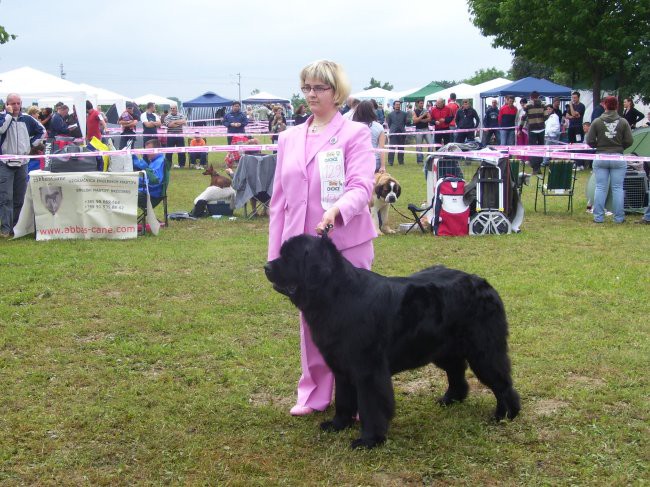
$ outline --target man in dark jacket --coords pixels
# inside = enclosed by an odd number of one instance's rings
[[[483,129],[494,128],[491,130],[484,130],[482,133],[482,142],[484,145],[493,144],[497,144],[499,141],[499,136],[498,131],[494,129],[499,126],[499,113],[498,102],[496,99],[492,99],[491,104],[487,109],[483,121]]]
[[[475,132],[466,130],[477,128],[480,124],[480,117],[474,108],[470,106],[470,100],[464,99],[461,108],[456,113],[456,126],[459,131],[456,136],[456,143],[463,143],[468,140],[473,141],[475,138]]]
[[[407,120],[407,114],[401,110],[401,102],[395,101],[393,104],[393,111],[390,112],[386,120],[389,130],[389,143],[392,145],[404,145],[406,140],[405,131]],[[399,152],[397,158],[400,165],[404,165],[404,147],[398,147]],[[388,164],[393,167],[395,153],[392,149],[388,154]]]
[[[245,127],[248,123],[248,118],[241,110],[241,104],[236,100],[231,107],[231,111],[224,116],[223,125],[227,127],[228,136],[227,137],[228,144],[230,145],[232,140],[232,134],[243,134],[245,131]]]
[[[0,114],[0,154],[13,155],[28,155],[32,148],[41,144],[46,135],[43,127],[32,116],[21,114],[22,101],[20,95],[11,92],[6,98],[6,111]],[[17,222],[23,203],[27,186],[27,172],[28,158],[0,160],[0,237],[7,238],[11,236],[12,229]]]

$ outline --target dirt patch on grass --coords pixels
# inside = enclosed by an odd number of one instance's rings
[[[396,375],[393,379],[395,390],[408,395],[414,395],[422,393],[430,393],[434,390],[439,389],[444,390],[446,387],[446,374],[441,370],[432,366],[428,366],[414,371]]]
[[[280,396],[274,395],[266,391],[260,391],[252,394],[249,398],[249,403],[254,406],[258,407],[267,406],[271,406],[283,409],[288,409],[294,404],[295,398],[287,396]]]
[[[75,338],[77,342],[82,343],[93,343],[107,341],[112,341],[116,338],[113,334],[102,332],[93,333],[83,336],[76,336]]]
[[[373,474],[372,478],[377,483],[373,485],[380,485],[386,487],[411,486],[419,486],[423,485],[422,479],[417,474],[402,472],[378,472]]]
[[[553,399],[541,399],[534,404],[533,409],[534,413],[540,416],[550,416],[565,408],[569,405],[566,401],[564,401]]]
[[[570,374],[567,379],[570,384],[575,384],[588,389],[597,389],[602,387],[606,385],[606,383],[603,379],[574,374]]]

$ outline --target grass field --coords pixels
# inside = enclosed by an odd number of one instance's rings
[[[66,241],[36,242],[30,238],[0,242],[0,485],[380,485],[646,485],[650,483],[649,320],[649,228],[631,223],[639,216],[630,216],[624,225],[594,225],[585,210],[584,186],[588,173],[580,173],[574,215],[565,212],[565,200],[551,201],[548,215],[532,211],[534,188],[524,188],[526,216],[520,235],[465,238],[440,238],[414,233],[377,238],[374,270],[387,275],[403,275],[438,262],[486,277],[502,296],[508,312],[514,380],[522,399],[522,412],[514,422],[494,424],[488,420],[496,402],[490,392],[470,376],[471,392],[465,403],[442,409],[435,402],[447,383],[433,366],[395,377],[397,410],[386,445],[373,451],[350,451],[348,446],[356,431],[324,435],[317,427],[332,411],[301,418],[288,416],[300,370],[297,312],[288,301],[274,291],[264,277],[268,219],[228,219],[173,222],[157,236],[128,241]],[[170,211],[191,210],[193,199],[209,181],[198,170],[173,170],[170,188]],[[425,200],[424,178],[410,156],[406,165],[390,169],[404,187],[397,209]],[[393,227],[403,219],[392,212]]]

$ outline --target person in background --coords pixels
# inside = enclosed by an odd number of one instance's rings
[[[121,115],[118,121],[119,125],[122,127],[122,131],[120,139],[119,148],[121,149],[125,148],[130,140],[132,148],[135,143],[135,131],[138,121],[134,114],[134,104],[127,102],[125,111]]]
[[[523,97],[520,100],[520,107],[518,110],[517,115],[515,119],[516,133],[516,145],[528,145],[528,137],[527,122],[525,116],[525,108],[528,102],[527,98]]]
[[[423,144],[431,144],[431,136],[429,133],[429,123],[431,119],[428,111],[424,107],[424,99],[416,101],[416,107],[413,113],[413,121],[416,133],[415,137],[417,156],[417,164],[422,165],[424,160],[423,149],[420,145]],[[431,151],[431,147],[426,147],[425,152]]]
[[[438,98],[434,106],[429,110],[431,123],[434,127],[434,138],[435,144],[445,145],[451,142],[453,138],[450,129],[450,125],[453,120],[455,115],[450,108],[446,106],[443,98]],[[440,134],[438,131],[444,132]]]
[[[241,105],[237,100],[231,104],[231,111],[226,114],[223,119],[223,125],[227,127],[227,139],[229,146],[231,143],[233,134],[244,134],[246,125],[248,124],[248,119],[245,114],[241,112]]]
[[[344,119],[338,110],[350,92],[348,81],[341,67],[334,62],[322,60],[307,65],[300,73],[301,89],[312,113],[307,122],[279,135],[277,162],[270,208],[268,260],[279,258],[281,245],[289,238],[301,234],[318,235],[329,229],[329,238],[351,264],[364,269],[370,269],[374,257],[373,240],[377,235],[368,208],[374,185],[375,158],[373,153],[369,128],[363,124]],[[327,409],[332,397],[334,377],[312,340],[309,325],[300,315],[302,374],[298,383],[297,400],[289,412],[296,417]],[[328,170],[335,166],[344,167],[344,173],[332,179],[327,179]],[[322,187],[339,189],[331,193],[321,194]]]
[[[380,151],[375,151],[375,173],[384,173],[386,169],[386,153],[382,150],[385,146],[386,136],[383,126],[376,121],[376,112],[371,101],[365,100],[358,105],[352,120],[358,122],[368,125],[371,133],[371,142],[374,149],[380,149]]]
[[[306,112],[306,108],[304,104],[300,104],[294,114],[294,125],[299,125],[305,122],[309,117],[309,116]]]
[[[475,141],[475,132],[467,130],[478,128],[480,124],[480,117],[474,108],[470,104],[470,100],[468,99],[463,100],[461,108],[456,113],[456,125],[457,131],[455,141],[458,143],[464,143],[467,141]]]
[[[183,135],[183,128],[187,123],[186,117],[178,112],[177,106],[173,105],[170,108],[170,114],[166,116],[164,124],[167,128],[167,147],[185,147],[185,139]],[[172,166],[177,169],[184,168],[186,160],[186,154],[180,151],[177,155],[178,164]],[[173,159],[173,153],[169,153],[165,155],[167,161],[171,166]]]
[[[385,122],[385,114],[383,108],[379,107],[379,106],[376,101],[377,100],[371,99],[370,101],[372,102],[375,109],[378,123],[384,126]]]
[[[499,116],[498,99],[492,99],[491,106],[487,108],[483,121],[483,129],[488,129],[489,128],[493,130],[483,130],[482,135],[482,141],[483,145],[498,144],[499,142],[499,131],[494,128],[499,127]]]
[[[142,158],[132,155],[134,170],[144,171],[147,173],[149,194],[152,206],[156,206],[161,200],[163,195],[164,169],[166,163],[164,154],[144,154]],[[140,186],[138,196],[138,206],[141,208],[146,207],[146,187]],[[146,142],[144,148],[149,149],[160,148],[160,143],[158,139],[151,139]]]
[[[275,111],[274,117],[270,122],[270,132],[273,134],[272,138],[272,142],[278,141],[278,134],[286,130],[287,126],[286,119],[282,107],[278,106]]]
[[[559,143],[559,141],[561,130],[559,119],[552,104],[548,104],[545,108],[545,114],[546,118],[545,125],[545,145],[555,145]],[[548,164],[548,157],[544,157],[542,164],[544,166]]]
[[[516,126],[515,122],[518,111],[514,105],[515,97],[510,95],[506,97],[506,104],[501,107],[499,111],[498,118],[499,126],[503,128],[500,131],[500,144],[504,146],[515,146],[515,128],[505,128],[508,127],[514,127]]]
[[[61,104],[57,108],[51,119],[50,124],[48,135],[50,138],[54,138],[58,136],[71,136],[70,131],[67,124],[65,120],[68,118],[68,111],[69,109],[67,105]]]
[[[189,163],[190,167],[194,167],[196,169],[205,170],[207,163],[207,152],[189,152]],[[190,142],[190,147],[202,147],[206,145],[206,141],[201,137],[199,132],[196,132]]]
[[[627,164],[625,160],[611,159],[595,159],[593,163],[593,170],[596,181],[593,209],[593,218],[595,223],[603,223],[605,214],[605,203],[610,186],[612,193],[612,209],[615,223],[623,223],[625,218],[624,207],[624,192],[623,185]],[[615,96],[609,96],[604,99],[606,111],[592,123],[586,139],[587,144],[596,149],[596,154],[622,154],[626,148],[632,145],[633,141],[632,133],[629,123],[617,113],[618,101]]]
[[[580,93],[575,90],[572,94],[572,98],[571,102],[567,104],[564,115],[569,120],[568,135],[569,143],[580,143],[584,141],[584,135],[582,128],[583,119],[585,112],[585,105],[580,102]]]
[[[650,127],[650,112],[648,112],[646,122],[642,125],[645,127]]]
[[[635,129],[637,123],[644,119],[643,114],[638,110],[634,106],[633,101],[631,97],[624,98],[624,109],[623,116],[628,122],[631,128],[631,129]]]
[[[456,123],[456,115],[460,107],[456,100],[458,99],[455,93],[451,93],[448,101],[446,106],[448,107],[451,112],[452,116],[452,120],[449,124],[449,130],[454,130],[457,128]],[[457,134],[453,132],[450,138],[450,142],[456,141]]]
[[[520,121],[519,128],[522,132],[524,127],[523,123],[526,123],[528,127],[528,143],[531,145],[544,145],[545,141],[545,109],[541,102],[539,92],[533,91],[530,96],[530,102],[524,108],[524,114]],[[542,161],[541,157],[531,157],[530,160],[533,175],[539,174]]]
[[[604,102],[604,98],[603,98],[598,105],[594,107],[592,113],[591,118],[591,122],[592,122],[603,114],[605,110]]]
[[[101,141],[102,135],[106,128],[106,124],[101,116],[99,111],[95,110],[92,103],[88,100],[86,100],[86,141],[90,142],[94,136]]]
[[[392,145],[399,145],[403,146],[405,144],[406,136],[404,133],[406,128],[407,118],[407,114],[401,110],[401,102],[395,101],[393,104],[393,110],[387,116],[386,121],[389,131],[389,143]],[[397,157],[399,165],[404,165],[404,147],[398,147],[396,150],[399,150]],[[393,166],[396,149],[391,149],[388,154],[388,165]]]
[[[51,107],[46,107],[42,108],[39,115],[39,119],[44,127],[49,133],[49,128],[53,114],[53,111]]]
[[[356,109],[360,102],[360,100],[355,98],[350,97],[347,103],[348,109],[343,115],[346,119],[352,120],[352,118]]]
[[[18,93],[9,93],[6,98],[5,111],[0,114],[0,154],[11,155],[28,155],[33,147],[41,146],[46,134],[41,124],[29,115],[22,114],[22,99]],[[11,238],[13,228],[17,223],[23,204],[27,187],[27,174],[28,159],[0,159],[0,238]]]
[[[146,109],[141,115],[140,120],[143,125],[143,146],[149,140],[157,138],[158,130],[162,125],[160,118],[155,112],[156,106],[154,102],[147,102]]]

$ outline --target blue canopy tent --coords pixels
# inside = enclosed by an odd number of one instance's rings
[[[533,77],[526,77],[508,84],[480,93],[480,98],[502,97],[507,96],[524,97],[528,97],[532,91],[537,91],[541,96],[550,97],[558,97],[566,99],[570,98],[571,94],[571,88],[557,84],[545,79],[540,79]]]
[[[235,101],[230,99],[224,98],[213,92],[207,92],[198,97],[183,103],[183,110],[186,117],[194,126],[207,125],[217,125],[213,119],[222,118],[226,107],[230,106]]]

